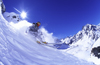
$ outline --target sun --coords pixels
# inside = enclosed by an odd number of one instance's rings
[[[24,11],[21,12],[21,16],[24,20],[27,16],[27,13]]]

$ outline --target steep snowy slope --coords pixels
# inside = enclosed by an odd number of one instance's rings
[[[20,31],[10,25],[8,22],[8,21],[5,20],[1,14],[0,15],[0,65],[67,65],[65,64],[70,65],[93,65],[93,64],[83,60],[81,60],[69,54],[63,54],[63,52],[56,50],[58,49],[52,49],[54,48],[47,47],[37,44],[35,39],[34,37],[30,37],[30,35],[24,33],[18,32]]]
[[[100,64],[100,37],[94,44],[91,51],[91,58],[89,60],[94,62],[96,64]],[[93,49],[97,49],[95,50],[93,52]]]

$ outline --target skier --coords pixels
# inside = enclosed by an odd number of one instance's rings
[[[31,25],[29,31],[34,32],[38,32],[39,26],[42,24],[38,21],[37,23],[33,23],[32,26]]]
[[[0,0],[1,8],[2,13],[4,13],[6,9],[5,10],[5,6],[2,0]]]
[[[36,37],[38,36],[39,32],[39,26],[42,24],[38,21],[37,23],[32,23],[32,26],[29,27],[26,32],[27,34],[29,32],[30,33]]]
[[[38,21],[37,23],[32,23],[32,26],[29,27],[29,32],[34,36],[35,36],[36,39],[37,37],[37,43],[41,44],[42,43],[47,44],[47,42],[43,42],[41,35],[42,36],[43,35],[41,31],[39,31],[39,26],[42,24]],[[27,31],[26,32],[27,34]]]

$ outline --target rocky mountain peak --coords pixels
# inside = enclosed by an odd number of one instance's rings
[[[87,25],[83,26],[82,30],[87,31],[85,32],[90,31],[93,30],[91,31],[96,31],[96,27],[97,29],[96,25],[89,24],[85,24]]]

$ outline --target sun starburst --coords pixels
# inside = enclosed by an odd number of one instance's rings
[[[22,13],[21,11],[21,16],[24,20],[27,16],[27,13],[24,11]]]

